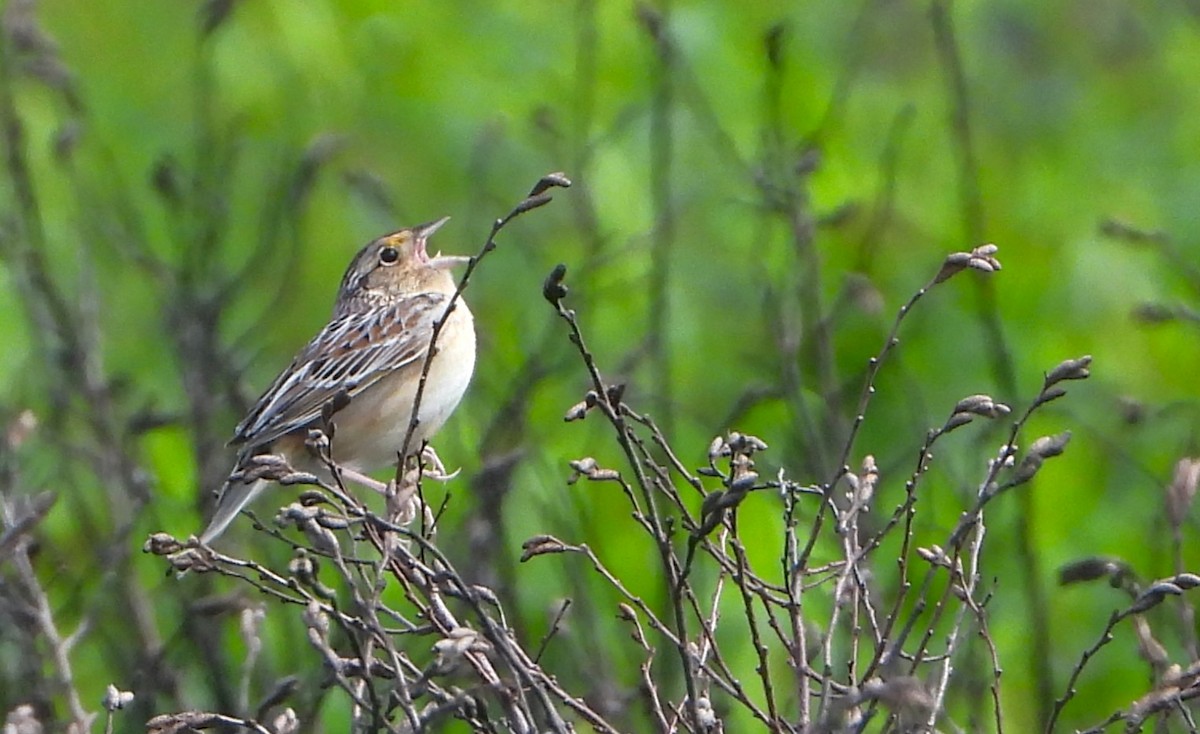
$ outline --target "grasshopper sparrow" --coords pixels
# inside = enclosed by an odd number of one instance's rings
[[[427,240],[449,217],[377,238],[357,253],[342,279],[331,321],[304,347],[238,425],[231,443],[241,446],[235,469],[243,467],[257,454],[281,454],[296,470],[328,475],[304,445],[308,430],[320,422],[323,406],[344,390],[351,401],[332,417],[338,429],[331,456],[338,465],[359,474],[396,464],[412,417],[414,401],[436,322],[444,316],[457,286],[448,269],[469,258],[426,254]],[[439,335],[419,408],[418,423],[406,449],[409,456],[419,453],[424,442],[443,424],[463,396],[473,372],[476,351],[473,317],[463,300],[457,299]],[[230,478],[220,492],[214,516],[200,539],[211,543],[267,484],[267,480],[244,482]]]

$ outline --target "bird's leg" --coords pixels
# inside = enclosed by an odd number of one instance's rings
[[[447,472],[444,464],[431,444],[425,444],[422,449],[421,456],[421,460],[423,472],[423,476],[439,481],[448,481],[454,478],[461,472],[461,468],[457,469],[452,472]]]
[[[404,461],[402,471],[397,471],[397,476],[389,483],[387,497],[388,520],[399,526],[407,527],[415,520],[424,506],[420,493],[420,465],[410,457]]]
[[[388,485],[359,472],[345,467],[339,467],[342,477],[362,486],[364,486],[382,495],[386,495],[388,490]]]

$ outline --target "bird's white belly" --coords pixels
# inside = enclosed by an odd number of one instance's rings
[[[385,378],[355,397],[348,406],[333,417],[334,424],[355,425],[354,435],[334,434],[333,454],[336,461],[354,470],[368,472],[395,465],[410,424],[419,377],[424,361],[423,357],[410,369],[400,370],[411,378],[400,381]],[[473,316],[460,298],[441,335],[457,332],[457,339],[438,339],[438,350],[432,362],[419,407],[419,421],[408,444],[407,451],[410,455],[420,450],[422,442],[430,438],[443,424],[459,403],[472,377],[476,354]]]

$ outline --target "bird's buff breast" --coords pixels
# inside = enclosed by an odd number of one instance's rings
[[[337,430],[333,443],[333,454],[336,461],[354,470],[368,472],[394,465],[408,430],[421,371],[426,360],[422,358],[390,374],[353,399],[349,405],[333,417]],[[460,298],[437,339],[437,349],[431,365],[419,408],[419,422],[409,442],[408,454],[415,453],[443,424],[459,403],[472,377],[476,354],[473,318],[465,303]]]

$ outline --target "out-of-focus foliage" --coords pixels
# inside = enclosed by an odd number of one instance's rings
[[[540,286],[556,263],[567,264],[573,306],[605,374],[627,384],[626,400],[657,418],[689,467],[703,465],[711,436],[741,429],[772,444],[759,471],[817,485],[831,479],[865,371],[901,305],[934,274],[946,253],[998,242],[1005,268],[986,281],[963,277],[933,291],[907,321],[849,463],[874,455],[882,472],[875,507],[884,516],[899,504],[920,443],[962,396],[981,392],[1018,406],[1037,395],[1043,371],[1069,357],[1093,354],[1092,380],[1039,414],[1022,441],[1071,428],[1067,453],[992,506],[982,575],[994,588],[988,618],[1004,664],[1003,707],[1011,731],[1035,731],[1081,655],[1128,598],[1105,585],[1058,587],[1055,569],[1084,556],[1119,556],[1144,580],[1177,572],[1163,497],[1177,459],[1197,453],[1200,280],[1200,5],[1113,0],[950,2],[429,2],[286,0],[182,2],[7,0],[1,92],[15,114],[29,177],[0,175],[0,413],[11,427],[32,415],[38,427],[3,450],[22,494],[53,490],[59,499],[37,531],[36,569],[63,635],[83,629],[72,653],[75,684],[92,711],[110,682],[140,695],[116,726],[130,732],[158,712],[236,704],[235,682],[212,680],[241,661],[237,614],[206,621],[195,600],[246,591],[195,577],[165,579],[163,563],[138,551],[148,532],[195,533],[233,455],[220,450],[246,406],[326,319],[343,267],[360,244],[389,229],[453,215],[435,242],[447,252],[474,254],[491,226],[545,172],[563,170],[576,184],[508,228],[467,289],[482,346],[473,388],[435,444],[457,477],[438,536],[445,551],[500,593],[535,644],[565,597],[595,599],[548,646],[546,667],[586,656],[597,680],[635,686],[642,657],[613,618],[617,598],[568,557],[517,564],[522,540],[541,532],[588,544],[650,602],[665,598],[652,545],[626,536],[629,510],[610,485],[567,485],[568,461],[588,454],[611,466],[622,459],[599,420],[563,425],[562,415],[590,385]],[[1003,432],[979,427],[947,438],[930,468],[918,537],[943,540],[971,499]],[[1094,725],[1147,692],[1149,675],[1129,628],[1085,669],[1061,729]],[[281,675],[319,668],[296,619],[267,614],[252,702]],[[33,700],[67,721],[61,688],[20,688],[54,666],[0,633],[0,708]],[[741,519],[763,523],[746,550],[757,559],[779,554],[778,506],[764,493]],[[34,257],[84,322],[73,335],[51,333]],[[1150,613],[1180,665],[1190,622],[1168,602]],[[1191,515],[1183,521],[1181,569],[1200,570],[1200,541]],[[344,702],[301,713],[315,730],[336,731]],[[978,692],[961,692],[947,712],[969,729]],[[92,364],[71,362],[69,340],[95,336]],[[228,542],[248,555],[261,540],[243,520]],[[132,463],[109,466],[95,455],[120,445]]]

